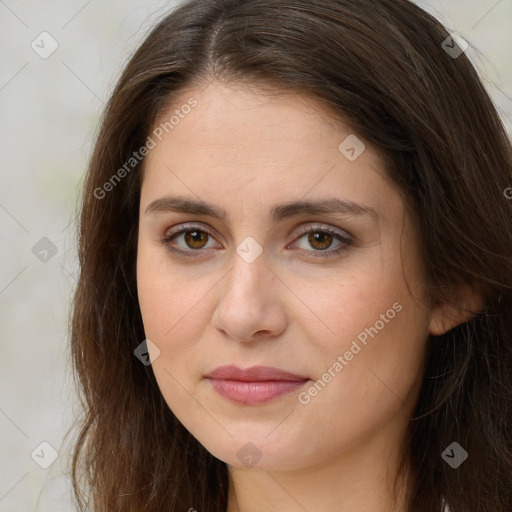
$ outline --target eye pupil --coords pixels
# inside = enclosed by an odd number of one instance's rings
[[[309,241],[313,247],[322,250],[329,248],[332,243],[333,236],[328,233],[320,233],[309,233]],[[321,247],[314,246],[318,243],[320,243]],[[327,243],[325,240],[327,237]]]
[[[196,230],[190,230],[185,233],[185,238],[186,242],[190,247],[195,248],[202,248],[201,242],[205,242],[208,234],[204,232]],[[199,246],[195,245],[199,242]]]

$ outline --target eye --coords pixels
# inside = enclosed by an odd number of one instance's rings
[[[201,249],[208,248],[206,245],[209,237],[213,237],[212,232],[206,228],[195,226],[182,226],[180,229],[173,231],[167,233],[164,238],[161,239],[161,243],[165,245],[170,252],[179,254],[196,256],[193,253]],[[186,245],[184,249],[176,248],[173,242],[182,237]],[[186,251],[187,247],[194,250],[192,251]]]
[[[320,226],[310,226],[299,230],[299,235],[298,241],[304,239],[306,244],[313,248],[313,251],[306,248],[300,248],[315,257],[322,257],[324,258],[336,255],[349,248],[353,241],[348,234],[343,234],[332,229]],[[213,234],[208,228],[191,225],[186,225],[169,232],[159,241],[172,253],[187,256],[200,256],[203,249],[208,249],[209,237],[213,238]],[[340,244],[334,249],[328,250],[337,239]],[[177,246],[176,241],[181,238],[185,245]]]
[[[301,235],[298,240],[304,239],[306,244],[317,250],[313,251],[304,248],[314,257],[322,257],[324,258],[337,255],[349,248],[353,241],[348,234],[343,234],[332,229],[321,226],[310,226],[300,230],[299,233]],[[339,240],[339,245],[334,249],[328,250],[332,245],[335,240]]]

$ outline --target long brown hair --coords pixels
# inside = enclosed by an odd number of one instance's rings
[[[142,161],[127,169],[126,163],[146,142],[157,116],[181,90],[202,80],[237,80],[260,89],[267,84],[285,92],[310,92],[359,135],[381,149],[388,175],[402,195],[420,236],[432,303],[450,298],[459,285],[467,284],[484,299],[482,309],[475,317],[442,335],[429,337],[426,375],[403,448],[403,457],[414,469],[407,510],[418,512],[439,512],[443,498],[453,512],[511,512],[512,502],[512,204],[504,191],[512,186],[512,154],[510,142],[497,113],[467,56],[450,54],[444,42],[450,35],[436,19],[406,0],[190,0],[177,7],[155,27],[127,64],[107,105],[84,185],[79,233],[80,274],[71,318],[71,355],[84,409],[73,448],[72,477],[79,510],[110,511],[177,511],[226,512],[228,467],[200,445],[175,417],[162,397],[150,366],[143,365],[132,352],[145,338],[137,296],[135,268]],[[469,459],[454,470],[440,455],[454,441],[468,452]]]

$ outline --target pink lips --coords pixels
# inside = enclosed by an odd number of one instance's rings
[[[309,379],[305,377],[293,374],[276,368],[260,366],[252,367],[244,370],[232,365],[221,366],[206,376],[215,390],[222,396],[235,402],[250,405],[254,405],[268,402],[293,391],[304,385]]]

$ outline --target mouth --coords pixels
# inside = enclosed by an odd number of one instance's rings
[[[204,377],[209,381],[215,391],[225,398],[237,403],[248,405],[254,405],[266,403],[297,390],[310,380],[308,377],[298,375],[276,368],[271,367],[257,366],[246,369],[242,369],[235,366],[221,366]]]

